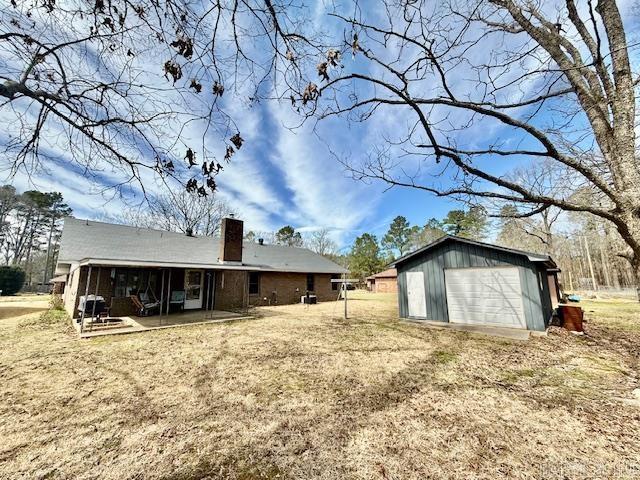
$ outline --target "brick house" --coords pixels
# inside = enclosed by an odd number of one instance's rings
[[[183,310],[240,310],[250,306],[299,303],[307,291],[321,301],[335,299],[339,285],[330,280],[339,277],[346,269],[307,249],[259,243],[243,242],[243,221],[231,218],[223,219],[220,237],[199,237],[157,230],[68,218],[64,222],[56,271],[56,276],[65,278],[63,295],[66,311],[74,318],[79,316],[79,299],[86,294],[102,296],[113,317],[133,315],[135,309],[131,297],[142,293],[161,302],[162,310],[169,309],[168,300],[174,292],[184,292]]]
[[[398,291],[397,286],[397,272],[395,268],[389,269],[370,276],[366,278],[367,285],[367,289],[375,293],[395,293]]]

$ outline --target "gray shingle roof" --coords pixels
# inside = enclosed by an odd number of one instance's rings
[[[130,262],[139,262],[143,264],[185,264],[207,268],[224,268],[228,266],[218,261],[220,239],[216,237],[189,237],[184,234],[70,218],[65,218],[58,259],[58,264],[67,264],[89,260],[113,261],[114,265]],[[345,273],[345,269],[326,258],[307,249],[275,245],[260,245],[256,243],[243,242],[242,269],[312,273]]]
[[[397,271],[395,268],[391,268],[372,275],[368,277],[367,276],[367,280],[377,278],[397,278]]]

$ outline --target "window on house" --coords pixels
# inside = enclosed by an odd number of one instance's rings
[[[116,269],[114,291],[114,297],[126,297],[146,291],[148,282],[151,290],[156,291],[157,283],[157,272],[150,273],[148,270],[128,269]]]
[[[249,275],[249,294],[254,295],[260,294],[259,293],[259,283],[260,277],[259,272],[250,272]]]
[[[127,275],[126,270],[117,270],[116,274],[115,281],[114,297],[126,297]]]
[[[336,291],[339,289],[340,283],[336,282],[332,282],[331,285],[332,290]],[[333,280],[340,279],[341,277],[341,275],[332,275],[331,278]]]
[[[306,290],[312,292],[310,291],[314,291],[315,287],[314,282],[314,275],[312,274],[307,274],[307,286]]]
[[[140,272],[137,270],[130,270],[127,280],[127,296],[134,295],[138,294],[139,290],[140,290],[141,278]]]

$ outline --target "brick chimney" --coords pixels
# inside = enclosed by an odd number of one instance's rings
[[[242,257],[243,227],[243,221],[234,218],[232,216],[223,219],[221,225],[220,246],[219,261],[224,263],[229,262],[233,262],[242,263]]]

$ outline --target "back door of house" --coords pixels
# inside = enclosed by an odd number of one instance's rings
[[[188,269],[185,272],[185,279],[184,283],[185,293],[185,298],[184,309],[200,309],[203,305],[203,292],[204,270]]]

